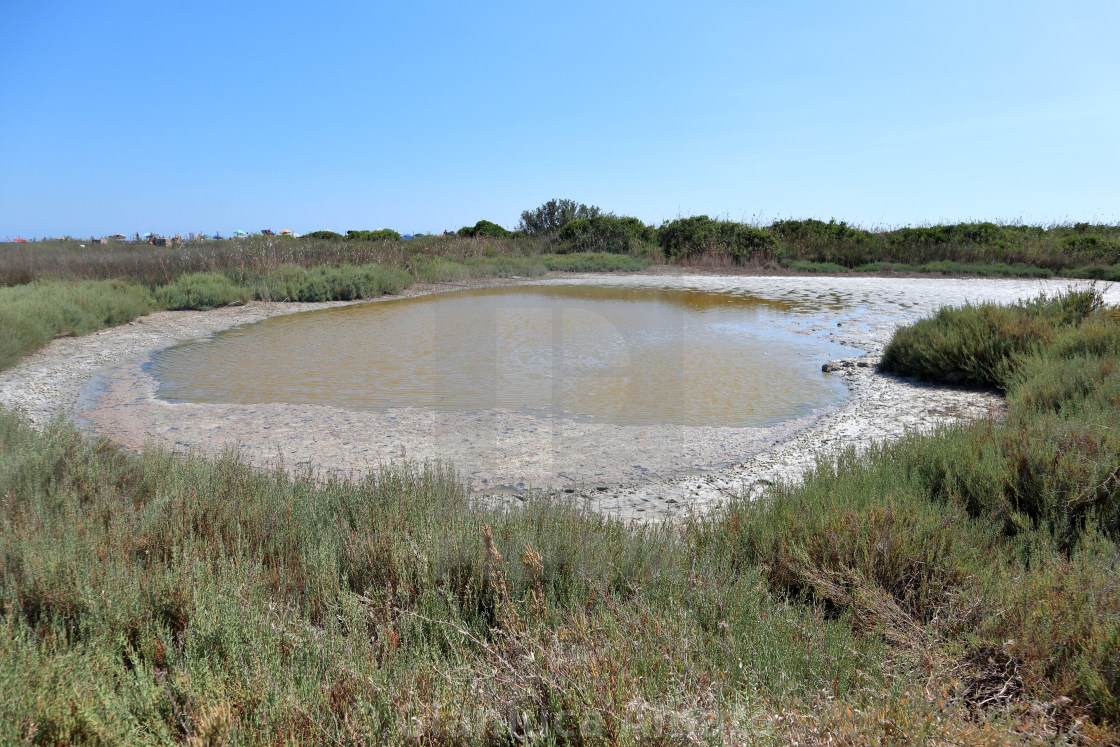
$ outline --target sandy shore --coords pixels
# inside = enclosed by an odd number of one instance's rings
[[[1008,302],[1068,288],[1070,281],[838,277],[768,277],[673,274],[577,275],[506,281],[500,284],[587,284],[735,291],[765,299],[814,305],[816,312],[786,321],[789,330],[864,351],[829,375],[841,377],[850,394],[841,404],[771,428],[706,428],[671,426],[617,426],[538,414],[498,410],[451,412],[405,407],[377,413],[322,406],[173,404],[160,399],[143,363],[157,350],[281,314],[325,308],[341,304],[254,304],[205,312],[162,312],[85,337],[60,339],[0,375],[0,404],[22,410],[36,423],[62,414],[133,449],[148,443],[214,453],[235,447],[248,461],[354,474],[396,460],[450,460],[478,493],[511,502],[530,489],[551,488],[587,499],[595,508],[630,520],[655,521],[708,510],[741,492],[758,492],[775,480],[796,478],[821,453],[896,437],[956,419],[979,417],[1001,410],[1002,400],[990,392],[930,387],[874,372],[873,366],[894,330],[944,306],[983,301]],[[407,296],[460,289],[461,285],[413,287]],[[1120,291],[1108,290],[1109,302],[1120,302]]]

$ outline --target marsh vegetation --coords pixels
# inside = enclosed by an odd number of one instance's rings
[[[59,423],[37,432],[12,413],[0,413],[0,614],[0,727],[6,742],[418,743],[663,744],[834,740],[916,742],[1114,741],[1120,734],[1120,590],[1115,581],[1120,523],[1119,443],[1113,424],[1120,398],[1120,315],[1091,290],[1009,307],[954,308],[899,332],[884,356],[884,368],[933,380],[990,384],[1008,393],[1007,418],[961,425],[824,461],[800,485],[777,485],[763,501],[743,501],[677,526],[630,527],[544,494],[509,512],[475,504],[447,466],[401,465],[349,482],[249,468],[232,453],[216,460],[149,449],[133,454]]]
[[[133,454],[60,422],[35,430],[13,412],[0,412],[0,739],[9,743],[651,744],[818,741],[975,743],[1120,740],[1120,475],[1120,441],[1114,423],[1120,400],[1120,314],[1092,290],[1006,307],[951,308],[898,333],[883,357],[883,369],[936,382],[990,385],[1007,393],[1008,414],[826,459],[798,485],[774,485],[764,501],[737,500],[720,512],[672,526],[630,527],[544,494],[511,512],[478,505],[446,464],[400,465],[346,483],[317,473],[255,470],[231,453],[215,460],[150,448]],[[402,240],[389,236],[256,237],[175,247],[58,241],[0,248],[0,367],[63,334],[82,334],[159,309],[211,307],[248,301],[350,299],[397,292],[409,284],[573,270],[634,270],[656,260],[690,266],[836,272],[914,272],[1116,278],[1120,236],[1118,226],[1003,226],[986,223],[870,231],[813,220],[751,226],[698,216],[655,227],[591,211],[531,234],[499,233],[481,222],[462,235]]]

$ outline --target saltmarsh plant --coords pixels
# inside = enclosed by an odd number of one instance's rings
[[[941,309],[935,316],[898,331],[885,349],[880,366],[883,370],[927,380],[984,385],[1006,390],[1008,377],[1021,358],[1031,354],[1053,341],[1059,329],[1078,325],[1092,314],[1102,313],[1102,297],[1097,291],[1089,290],[1041,298],[1015,306],[989,304]]]
[[[207,310],[223,306],[242,305],[251,298],[251,294],[243,287],[235,283],[222,273],[211,272],[207,273],[189,273],[181,276],[171,283],[158,289],[155,296],[160,305],[171,310],[185,310],[190,309]]]
[[[105,281],[76,283],[53,281],[40,281],[24,285],[0,289],[0,369],[12,365],[22,356],[48,343],[57,336],[87,334],[101,328],[125,323],[159,307],[149,290],[135,284],[121,281]]]
[[[348,483],[318,474],[252,470],[231,454],[216,460],[150,450],[134,455],[56,423],[37,433],[9,412],[0,415],[0,738],[6,741],[194,741],[482,744],[525,742],[568,744],[893,741],[898,742],[1115,741],[1120,710],[1120,589],[1116,586],[1118,493],[1115,389],[1108,364],[1120,349],[1120,318],[1091,292],[1029,302],[1007,317],[961,308],[895,340],[899,361],[985,359],[975,369],[1009,392],[1009,415],[822,460],[801,486],[776,485],[764,501],[737,501],[719,514],[673,527],[629,527],[547,496],[534,496],[516,511],[475,504],[450,471],[437,465],[397,465]],[[1008,326],[1032,331],[1020,348],[978,344],[977,327],[995,336]],[[1064,356],[1078,357],[1087,374],[1060,366]]]
[[[739,222],[714,220],[704,215],[668,221],[658,229],[657,238],[665,257],[672,260],[684,260],[706,254],[727,257],[737,263],[746,263],[750,261],[769,261],[777,257],[779,249],[777,239],[770,233]]]
[[[412,279],[408,272],[397,268],[374,265],[305,268],[293,265],[286,265],[262,279],[255,285],[255,295],[262,300],[316,302],[370,298],[386,294],[398,293],[410,284]]]
[[[673,528],[634,528],[544,497],[533,498],[517,512],[476,506],[450,471],[437,465],[388,467],[352,482],[250,469],[232,455],[212,460],[149,449],[137,456],[56,423],[38,433],[10,413],[0,412],[0,558],[0,740],[63,742],[191,741],[486,744],[511,741],[590,744],[672,743],[684,738],[713,740],[770,732],[773,712],[828,691],[854,705],[883,685],[884,644],[854,636],[843,623],[771,597],[752,571],[733,570],[718,556],[696,556]]]
[[[1120,710],[1120,589],[1115,582],[1120,534],[1120,437],[1114,427],[1120,386],[1120,318],[1092,289],[1005,307],[984,306],[949,309],[896,334],[882,367],[938,381],[968,381],[1001,387],[1009,396],[1006,417],[962,425],[822,461],[800,486],[778,485],[768,501],[735,503],[702,540],[744,568],[757,567],[772,589],[850,617],[864,629],[948,668],[958,696],[977,709],[1031,700],[1066,721],[1088,715],[1100,725],[1096,739],[1112,740]]]
[[[653,227],[647,226],[636,218],[607,215],[570,221],[560,229],[558,236],[563,252],[587,252],[640,255],[651,255],[656,251],[657,231]]]
[[[571,272],[631,272],[643,270],[649,266],[650,261],[645,258],[616,254],[604,253],[585,252],[568,254],[542,255],[541,260],[549,270]]]

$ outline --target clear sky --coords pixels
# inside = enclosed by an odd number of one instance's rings
[[[514,228],[521,211],[564,196],[651,222],[699,213],[748,220],[833,216],[868,227],[979,219],[1036,223],[1120,220],[1120,1],[885,0],[861,2],[478,2],[58,2],[51,0],[0,0],[0,237],[156,232],[394,228],[403,232],[435,232],[486,219]]]

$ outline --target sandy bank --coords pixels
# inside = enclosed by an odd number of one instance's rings
[[[206,312],[163,312],[85,337],[61,339],[0,375],[0,404],[21,409],[38,423],[60,414],[77,419],[92,431],[134,448],[147,443],[213,452],[234,447],[251,462],[354,473],[398,459],[444,459],[453,462],[476,491],[509,501],[530,488],[553,488],[586,498],[597,509],[637,521],[659,520],[710,509],[740,491],[757,492],[774,480],[795,477],[821,453],[850,445],[860,446],[963,417],[979,417],[1003,407],[1000,399],[991,393],[930,387],[875,373],[872,367],[894,330],[943,306],[982,301],[1008,302],[1070,287],[1069,281],[836,277],[772,277],[642,274],[621,276],[573,275],[501,282],[505,284],[587,284],[733,290],[766,299],[816,305],[816,313],[788,320],[788,329],[867,352],[832,375],[842,377],[850,395],[842,404],[773,428],[703,428],[672,426],[620,426],[501,410],[450,412],[407,407],[374,413],[322,406],[173,404],[156,398],[156,384],[142,367],[155,350],[276,315],[324,308],[340,304],[255,304]],[[414,287],[407,295],[460,289],[461,285]],[[1109,290],[1109,302],[1120,301],[1120,292]]]

